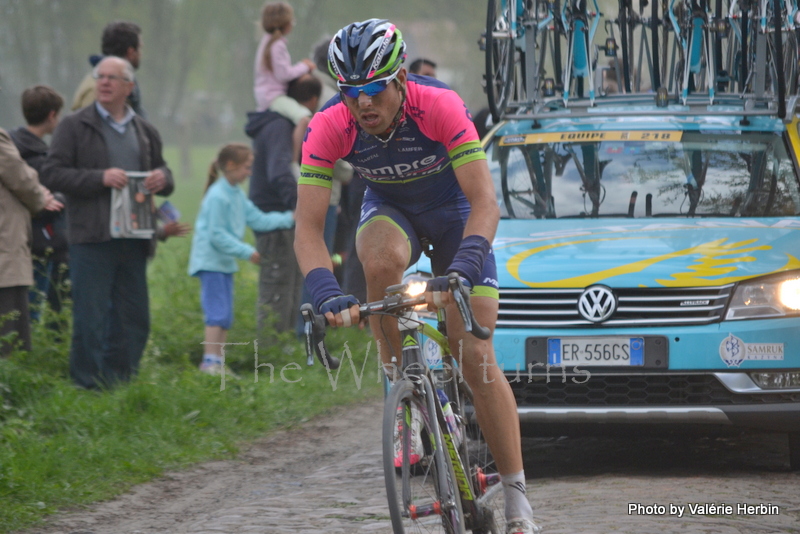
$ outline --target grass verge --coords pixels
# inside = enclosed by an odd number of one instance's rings
[[[151,335],[137,379],[106,392],[90,392],[74,387],[68,377],[68,361],[70,324],[69,305],[59,318],[46,311],[42,322],[34,325],[33,352],[18,352],[0,363],[0,533],[32,526],[53,512],[113,497],[168,470],[183,468],[196,462],[235,456],[240,445],[274,429],[293,425],[324,412],[333,406],[380,398],[381,392],[374,343],[367,354],[368,338],[355,328],[331,333],[331,352],[338,356],[346,343],[353,358],[353,367],[346,361],[339,374],[329,375],[320,364],[306,368],[304,350],[293,334],[257,336],[255,320],[258,268],[245,262],[235,277],[235,320],[227,340],[235,344],[226,350],[228,366],[237,377],[211,377],[196,370],[202,354],[203,322],[199,299],[199,282],[186,274],[191,236],[162,243],[148,269],[151,304]],[[184,188],[186,198],[178,199],[186,222],[194,222],[193,204],[201,197],[195,189],[204,185],[200,180],[178,183],[178,196]],[[56,319],[66,324],[61,334],[45,326]]]

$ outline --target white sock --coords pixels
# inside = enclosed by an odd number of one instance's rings
[[[526,484],[524,470],[517,473],[506,475],[501,475],[501,482],[503,486],[505,501],[505,515],[507,520],[520,518],[533,519],[533,514],[532,509],[526,497]]]
[[[216,364],[222,364],[222,359],[220,355],[212,354],[204,354],[203,361],[203,363]]]

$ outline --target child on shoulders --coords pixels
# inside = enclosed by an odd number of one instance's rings
[[[257,51],[255,61],[255,77],[254,91],[258,111],[270,110],[280,114],[295,124],[292,161],[298,162],[303,136],[310,120],[311,112],[292,98],[286,95],[289,82],[305,74],[312,72],[315,68],[313,61],[307,58],[293,64],[287,46],[286,38],[294,26],[294,15],[293,8],[285,2],[271,2],[264,5],[262,12],[262,26],[265,32]]]

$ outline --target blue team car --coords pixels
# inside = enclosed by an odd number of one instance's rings
[[[754,115],[744,127],[741,116],[648,116],[645,105],[638,117],[613,120],[608,116],[504,121],[487,137],[485,148],[502,216],[493,245],[500,289],[499,317],[493,339],[498,360],[514,390],[521,422],[528,432],[565,433],[608,424],[714,426],[782,432],[790,436],[791,466],[800,469],[800,198],[798,122]],[[424,260],[411,270],[424,276],[430,272]]]

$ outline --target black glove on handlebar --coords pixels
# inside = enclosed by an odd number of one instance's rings
[[[352,295],[342,295],[328,299],[323,303],[319,307],[321,315],[324,315],[329,312],[333,313],[335,315],[343,311],[348,309],[352,306],[360,304],[357,298]]]

